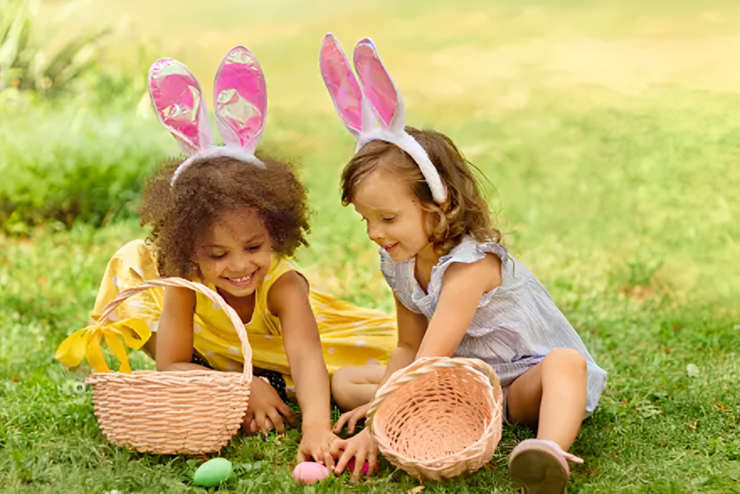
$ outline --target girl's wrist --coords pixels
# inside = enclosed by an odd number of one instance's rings
[[[329,418],[308,417],[304,416],[302,420],[302,426],[303,430],[315,430],[321,428],[331,431],[331,422]]]

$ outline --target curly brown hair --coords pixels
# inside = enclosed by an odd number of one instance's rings
[[[225,212],[246,207],[255,208],[259,218],[263,221],[271,239],[272,249],[282,255],[291,256],[300,245],[308,245],[306,237],[310,230],[308,220],[307,191],[294,175],[290,165],[268,157],[259,156],[266,168],[261,168],[230,157],[217,157],[194,163],[182,171],[175,182],[171,184],[173,173],[181,161],[169,160],[148,180],[139,210],[141,224],[151,229],[150,241],[162,276],[175,276],[191,279],[198,274],[193,258],[196,245],[210,230],[213,223],[221,219]]]
[[[474,171],[480,174],[480,170],[467,160],[451,140],[441,133],[431,130],[420,130],[407,126],[406,131],[424,148],[437,171],[448,192],[448,199],[441,205],[434,201],[431,191],[416,162],[404,151],[396,145],[380,140],[371,141],[362,148],[344,168],[341,179],[342,202],[345,206],[352,202],[354,192],[363,178],[377,169],[382,169],[392,172],[409,185],[425,210],[433,214],[433,229],[429,240],[435,243],[440,251],[447,251],[459,242],[464,234],[472,235],[479,242],[491,241],[500,242],[501,235],[491,222],[489,204],[482,198],[481,187]]]

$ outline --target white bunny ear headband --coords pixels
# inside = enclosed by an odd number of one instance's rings
[[[359,78],[359,84],[339,43],[332,33],[328,33],[323,40],[320,53],[320,67],[323,79],[332,98],[336,111],[351,134],[357,138],[356,152],[369,142],[375,140],[380,140],[394,144],[409,154],[419,167],[432,193],[433,199],[440,205],[447,199],[447,191],[436,169],[422,146],[410,135],[405,131],[405,106],[401,95],[381,61],[374,43],[368,37],[359,41],[354,50],[353,57],[354,66]]]
[[[267,102],[266,85],[264,75],[257,59],[249,50],[242,46],[237,46],[226,54],[216,74],[214,88],[214,104],[217,126],[225,145],[215,146],[207,109],[199,83],[185,65],[171,58],[158,59],[150,68],[148,82],[151,99],[162,124],[177,140],[188,158],[178,166],[172,178],[173,185],[184,169],[196,162],[216,157],[227,156],[264,168],[264,164],[255,157],[254,153],[265,126]]]

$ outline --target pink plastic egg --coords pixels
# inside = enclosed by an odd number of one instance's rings
[[[356,464],[355,459],[353,456],[348,462],[346,466],[346,470],[353,474],[355,467]],[[369,470],[369,462],[365,461],[361,470],[362,475],[363,474],[367,474]]]
[[[306,484],[312,484],[326,478],[329,474],[328,469],[323,465],[319,463],[305,461],[298,464],[293,471],[293,477],[296,482]]]

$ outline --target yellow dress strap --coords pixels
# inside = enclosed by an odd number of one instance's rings
[[[255,291],[255,304],[251,320],[245,326],[253,353],[252,363],[255,367],[289,373],[289,368],[284,350],[279,318],[270,313],[268,305],[268,293],[273,284],[284,274],[296,268],[283,257],[273,253],[271,264],[265,277]],[[194,348],[206,358],[214,368],[237,371],[241,369],[243,361],[238,338],[225,313],[204,296],[198,294],[194,322]],[[209,285],[211,289],[216,290],[215,286]]]

